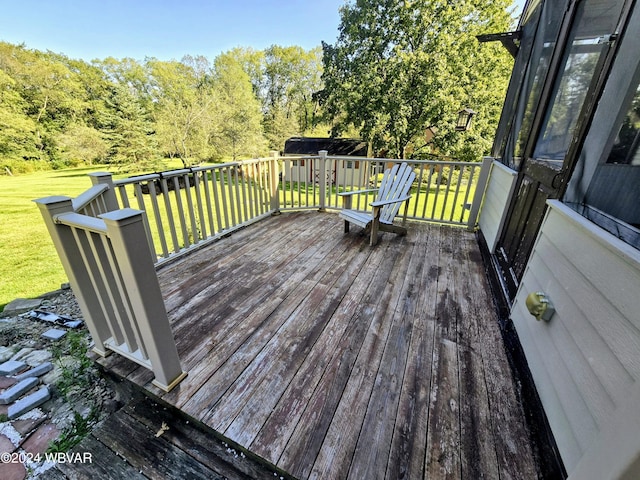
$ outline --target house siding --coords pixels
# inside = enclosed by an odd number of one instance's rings
[[[495,253],[495,248],[498,240],[498,236],[505,220],[508,206],[515,187],[517,172],[494,160],[491,168],[491,172],[484,199],[479,224],[481,231],[482,231],[490,253]]]
[[[548,201],[549,207],[512,307],[511,315],[557,444],[569,476],[585,457],[597,455],[602,442],[599,438],[609,425],[616,421],[624,423],[618,416],[628,414],[623,403],[638,390],[640,372],[640,252],[596,226],[557,201]],[[538,321],[526,310],[525,297],[533,291],[544,291],[557,310],[550,322]],[[635,449],[636,454],[640,453],[640,440],[635,439]],[[627,446],[630,439],[620,438]]]

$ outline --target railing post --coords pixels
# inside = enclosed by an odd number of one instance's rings
[[[319,211],[323,213],[326,209],[327,193],[327,176],[326,174],[327,158],[328,150],[322,150],[318,152],[319,158],[318,157],[319,165],[319,193],[320,197],[319,202]]]
[[[106,356],[110,353],[102,342],[112,336],[98,298],[98,294],[95,290],[72,230],[66,226],[56,224],[55,218],[61,214],[73,212],[72,202],[70,198],[62,196],[54,196],[33,200],[38,206],[62,264],[84,318],[85,322],[94,342],[94,351],[102,356]]]
[[[92,185],[106,184],[110,187],[103,195],[107,211],[114,211],[120,208],[117,198],[113,181],[112,174],[109,172],[94,172],[87,175],[91,178]],[[157,257],[149,223],[148,224],[148,219],[145,215],[145,228],[147,232],[147,238],[151,250],[153,254],[154,264],[157,260]]]
[[[474,231],[477,226],[480,209],[482,204],[489,177],[489,175],[493,161],[493,157],[485,156],[483,159],[475,191],[471,209],[467,225],[467,231]]]
[[[149,251],[148,242],[141,240],[146,234],[143,211],[130,209],[120,209],[99,216],[105,223],[115,256],[118,260],[120,272],[141,337],[155,376],[153,384],[164,391],[169,391],[187,375],[181,368],[176,345],[173,337],[153,261],[153,252]]]
[[[269,188],[270,198],[270,208],[272,211],[272,215],[280,215],[279,196],[279,168],[278,164],[279,154],[276,150],[272,152],[272,158],[269,163],[269,180],[270,184]]]
[[[113,183],[112,174],[108,172],[94,172],[87,175],[90,177],[93,186],[94,185],[105,184],[109,186],[108,190],[104,192],[103,196],[107,210],[110,211],[117,210],[119,207],[117,199],[115,192],[115,188]]]

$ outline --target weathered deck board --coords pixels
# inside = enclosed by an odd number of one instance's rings
[[[406,238],[386,233],[376,247],[369,248],[367,238],[354,232],[344,236],[341,221],[337,215],[308,212],[276,216],[251,226],[160,269],[159,276],[183,367],[190,375],[167,395],[151,385],[149,372],[113,356],[100,362],[296,478],[394,478],[536,478],[538,472],[502,343],[474,234],[442,226],[412,223]]]

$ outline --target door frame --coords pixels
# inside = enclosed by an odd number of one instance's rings
[[[545,199],[562,199],[576,164],[599,100],[610,72],[613,61],[631,11],[633,0],[624,0],[619,18],[615,34],[611,37],[608,48],[598,61],[594,76],[586,93],[571,140],[560,169],[549,168],[532,156],[545,123],[546,113],[553,103],[556,84],[562,72],[565,62],[565,56],[572,33],[580,3],[588,0],[570,0],[562,22],[549,67],[535,112],[519,169],[515,187],[495,250],[495,260],[502,283],[505,295],[509,303],[513,300],[544,216],[546,209],[546,203],[536,205],[534,198],[523,199],[521,194],[530,196],[527,182],[541,180],[537,183],[547,190]],[[514,271],[513,258],[507,258],[504,254],[503,245],[513,237],[523,233],[525,230],[534,237],[523,241],[524,251],[517,254],[520,261],[524,262],[520,271]],[[514,229],[514,222],[519,223]]]

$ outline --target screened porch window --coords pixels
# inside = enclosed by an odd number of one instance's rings
[[[640,84],[636,91],[630,106],[617,135],[611,152],[607,160],[607,164],[614,164],[640,166],[640,149],[638,148],[640,141]]]
[[[619,238],[639,249],[640,249],[640,87],[640,75],[636,73],[636,78],[622,107],[624,113],[609,152],[605,152],[603,160],[597,165],[584,193],[576,198],[571,198],[574,194],[565,199],[565,203],[590,220]],[[584,165],[578,164],[577,169],[582,171]]]
[[[603,2],[599,0],[587,0],[580,3],[572,31],[563,63],[562,73],[556,81],[552,103],[552,108],[548,110],[543,125],[542,132],[537,141],[533,157],[545,161],[550,165],[561,168],[582,113],[585,100],[596,82],[601,69],[602,61],[609,47],[610,35],[615,33],[623,1],[611,2]]]

